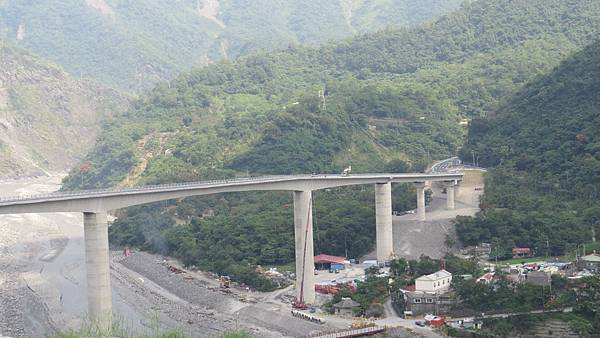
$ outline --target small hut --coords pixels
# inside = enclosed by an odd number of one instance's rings
[[[357,302],[349,298],[341,298],[343,299],[339,302],[333,305],[334,308],[336,313],[341,315],[344,316],[352,316],[353,314],[353,310],[361,305]]]

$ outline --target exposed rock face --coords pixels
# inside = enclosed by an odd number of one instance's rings
[[[124,110],[128,104],[128,97],[114,90],[108,89],[90,81],[76,79],[57,67],[0,41],[0,177],[41,174],[50,171],[62,171],[68,169],[93,144],[100,121]]]

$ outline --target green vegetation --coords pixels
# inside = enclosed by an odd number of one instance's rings
[[[568,285],[565,279],[557,276],[553,276],[551,289],[525,283],[514,285],[508,282],[501,276],[491,284],[478,283],[474,280],[453,279],[452,287],[460,301],[455,310],[457,314],[463,314],[477,315],[481,313],[491,314],[496,313],[519,313],[520,315],[508,318],[489,318],[484,320],[484,329],[476,333],[485,336],[511,336],[530,333],[534,324],[550,319],[558,319],[568,322],[572,330],[585,337],[592,336],[600,330],[598,312],[600,301],[600,277],[587,277],[574,285]],[[527,311],[539,309],[551,310],[564,308],[573,307],[572,313],[531,314]]]
[[[382,317],[384,313],[382,305],[389,293],[388,277],[377,277],[376,275],[380,270],[376,268],[367,271],[366,280],[357,282],[357,287],[355,292],[352,292],[348,289],[343,289],[332,297],[334,298],[329,302],[323,305],[323,309],[333,312],[334,310],[333,305],[339,302],[344,298],[350,298],[360,304],[354,311],[354,315],[358,316],[375,317]]]
[[[112,325],[108,333],[106,329],[102,329],[89,323],[83,324],[81,328],[76,330],[71,329],[64,332],[60,332],[49,337],[54,338],[78,338],[82,337],[91,338],[113,337],[130,338],[175,338],[198,337],[198,336],[183,332],[182,330],[174,329],[166,330],[160,327],[157,315],[153,315],[149,320],[149,325],[142,329],[132,329],[123,318],[113,318]],[[200,336],[208,338],[210,337],[221,338],[252,338],[251,334],[243,330],[224,333],[218,336]]]
[[[346,7],[344,1],[255,1],[233,0],[207,1],[186,0],[173,2],[165,0],[136,2],[112,0],[93,1],[54,0],[50,1],[0,1],[0,38],[8,39],[44,57],[62,65],[68,71],[79,76],[90,76],[107,84],[131,91],[139,91],[151,88],[158,81],[172,78],[180,72],[194,66],[203,66],[218,60],[232,58],[257,50],[283,48],[295,44],[315,44],[390,25],[402,26],[421,22],[458,7],[460,0],[384,0],[354,1]],[[214,13],[200,11],[206,3],[217,3]]]
[[[453,155],[464,141],[465,132],[459,123],[462,118],[484,116],[529,81],[549,71],[568,55],[589,40],[600,24],[589,24],[597,21],[598,5],[579,1],[482,1],[467,4],[458,12],[414,29],[390,30],[314,49],[295,47],[276,53],[261,53],[195,70],[167,83],[162,83],[135,103],[130,111],[105,126],[97,145],[85,160],[85,170],[74,169],[64,181],[64,189],[95,188],[118,185],[147,184],[211,179],[246,175],[321,172],[338,172],[351,163],[355,172],[422,170],[429,161]],[[255,264],[286,264],[293,259],[293,233],[290,194],[256,193],[194,198],[125,210],[111,229],[112,244],[139,246],[183,258],[185,263],[235,275]],[[369,187],[316,192],[315,209],[317,252],[359,257],[372,249],[374,232],[373,195]],[[394,189],[394,208],[401,210],[415,208],[412,187],[401,186]],[[574,17],[568,25],[561,18],[566,15]],[[270,286],[252,277],[262,289]],[[441,49],[429,46],[438,41]],[[215,217],[199,217],[203,212]]]
[[[600,101],[596,91],[600,84],[600,43],[594,43],[563,63],[552,73],[527,86],[497,112],[488,118],[473,121],[469,131],[469,142],[461,152],[465,158],[475,151],[481,164],[492,167],[486,178],[486,192],[481,204],[482,212],[475,218],[458,218],[457,231],[464,244],[475,244],[481,241],[494,242],[504,253],[512,247],[530,247],[539,255],[560,255],[573,252],[578,244],[587,243],[594,233],[600,233],[600,190],[600,136],[598,127],[600,123]]]
[[[416,278],[439,271],[442,267],[454,275],[454,279],[461,278],[458,276],[469,274],[476,277],[481,275],[483,272],[479,266],[476,259],[466,260],[453,255],[447,255],[440,259],[433,259],[427,256],[422,255],[418,260],[413,260],[407,261],[401,258],[390,261],[390,275],[394,281],[391,287],[391,295],[392,305],[395,309],[397,313],[403,313],[405,305],[404,295],[400,289],[415,284]]]
[[[191,336],[174,331],[172,332],[166,332],[160,333],[139,335],[133,334],[122,335],[122,334],[117,335],[113,333],[109,334],[112,336],[116,336],[126,338],[132,337],[141,338],[182,338],[191,337]],[[63,333],[56,335],[50,336],[53,338],[70,338],[93,337],[104,337],[108,335],[102,334],[97,335],[88,331],[83,332],[75,332]],[[242,332],[230,332],[219,336],[218,338],[249,338],[253,337],[250,334]]]

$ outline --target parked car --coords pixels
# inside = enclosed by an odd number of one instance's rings
[[[425,327],[426,325],[424,321],[417,320],[419,321],[415,321],[415,325],[419,326],[420,327]]]

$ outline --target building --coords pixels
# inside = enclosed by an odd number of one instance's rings
[[[526,274],[526,278],[525,282],[536,285],[541,286],[550,286],[551,284],[551,275],[543,271],[531,271]]]
[[[513,258],[518,258],[531,257],[532,255],[531,249],[529,248],[513,248],[512,251]]]
[[[577,262],[577,267],[580,269],[585,269],[596,273],[600,273],[600,254],[594,253],[589,255],[588,255],[580,257],[580,258]]]
[[[336,313],[343,316],[353,316],[354,309],[358,308],[360,305],[359,303],[349,298],[341,298],[343,299],[339,302],[333,305],[333,307]]]
[[[493,272],[489,272],[487,273],[486,273],[477,279],[477,282],[480,283],[491,284],[494,279],[495,273]]]
[[[429,275],[425,275],[417,278],[415,283],[416,291],[429,292],[437,293],[442,292],[448,289],[450,285],[452,278],[452,274],[445,270],[441,270],[436,272]]]
[[[321,254],[314,257],[315,268],[321,270],[328,270],[332,269],[337,270],[342,270],[345,268],[346,258],[344,257]]]
[[[445,270],[441,270],[432,274],[422,276],[416,279],[414,288],[410,287],[400,290],[404,293],[405,303],[405,311],[417,316],[428,314],[434,314],[438,315],[447,313],[455,300],[451,292],[448,292],[452,279],[452,274]]]
[[[408,312],[416,316],[420,316],[428,314],[442,315],[448,313],[454,301],[454,297],[452,293],[448,292],[441,293],[417,291],[404,291],[405,301],[405,313]]]

